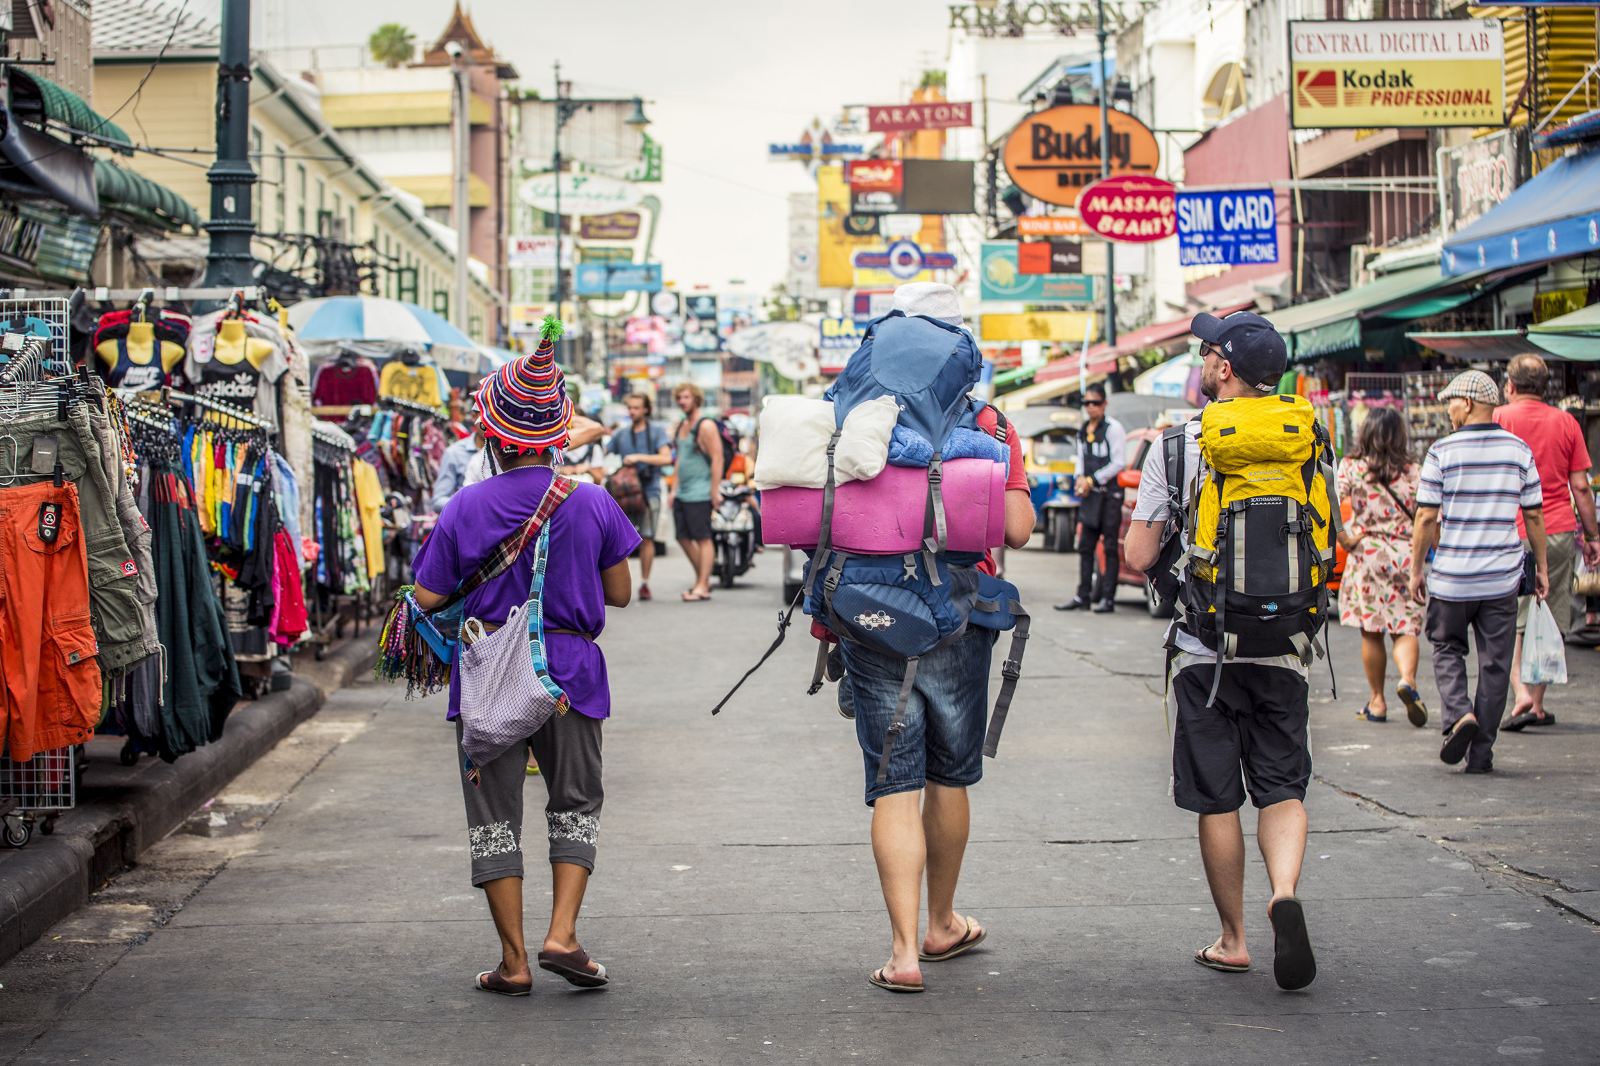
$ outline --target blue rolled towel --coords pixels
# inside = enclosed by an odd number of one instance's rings
[[[1009,459],[1007,449],[994,438],[979,430],[956,428],[947,440],[942,459],[946,461],[965,458],[977,458],[1004,463]],[[898,466],[925,467],[932,461],[933,449],[929,442],[914,430],[896,425],[890,443],[888,463]]]

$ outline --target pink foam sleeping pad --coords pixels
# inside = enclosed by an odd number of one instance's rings
[[[843,550],[873,553],[911,552],[921,548],[927,493],[926,468],[888,466],[875,479],[844,483],[836,488],[832,543]],[[981,552],[1003,543],[1006,466],[983,459],[958,459],[944,463],[942,490],[947,522],[948,546],[951,550]],[[823,499],[822,489],[779,487],[761,491],[763,537],[765,543],[811,549],[818,543]]]

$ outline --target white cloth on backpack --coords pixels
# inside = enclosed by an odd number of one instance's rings
[[[829,401],[796,396],[774,396],[766,398],[760,417],[760,441],[754,478],[757,489],[784,487],[823,489],[827,476],[827,447],[835,429],[834,405]],[[889,443],[898,415],[898,407],[893,397],[885,396],[853,408],[846,417],[835,451],[836,482],[876,478],[887,463]]]

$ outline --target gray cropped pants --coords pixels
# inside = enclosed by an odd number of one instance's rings
[[[550,863],[571,863],[593,871],[603,796],[601,746],[602,722],[571,709],[565,715],[554,715],[529,741],[548,792],[545,815]],[[456,721],[456,768],[462,779],[471,858],[471,882],[475,887],[502,877],[523,877],[524,799],[527,749],[520,743],[479,769],[478,781],[471,781],[462,770],[466,757],[460,746],[462,725]]]

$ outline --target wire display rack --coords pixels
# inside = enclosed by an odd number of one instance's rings
[[[0,289],[0,334],[15,332],[23,333],[48,331],[50,345],[48,370],[62,372],[71,372],[71,359],[69,342],[70,302],[67,298],[43,297],[8,298],[6,294],[14,290]]]
[[[36,826],[47,834],[53,831],[55,819],[60,812],[72,809],[76,802],[77,762],[75,748],[64,747],[41,752],[28,760],[19,762],[0,757],[0,821],[3,825],[3,840],[8,847],[19,848],[27,845]]]

